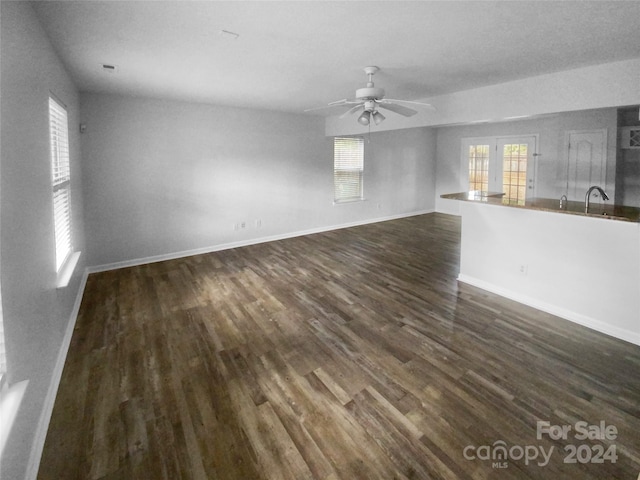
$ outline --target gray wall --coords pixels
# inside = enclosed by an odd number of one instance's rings
[[[55,369],[82,281],[80,273],[89,265],[101,265],[193,250],[322,228],[326,228],[433,209],[435,182],[435,131],[423,127],[396,133],[372,134],[366,146],[365,187],[367,201],[333,206],[332,139],[324,137],[324,118],[137,98],[87,94],[80,96],[52,48],[31,7],[27,2],[1,2],[2,37],[1,116],[2,138],[0,200],[1,224],[1,282],[9,383],[30,381],[0,463],[1,478],[22,479],[38,459],[52,397],[47,397],[59,371]],[[66,289],[56,289],[48,127],[48,99],[50,91],[69,108],[74,244],[83,254],[70,284]],[[80,122],[87,124],[87,132],[81,136],[77,127]],[[234,224],[245,221],[247,228],[234,231]]]
[[[29,379],[27,391],[1,460],[0,477],[10,479],[23,478],[56,361],[80,285],[80,273],[84,268],[83,257],[68,288],[58,290],[54,287],[56,281],[48,119],[48,99],[51,91],[68,107],[72,177],[73,241],[79,249],[83,249],[82,203],[79,136],[77,132],[79,101],[76,89],[53,50],[29,4],[25,2],[1,2],[1,146],[1,182],[0,186],[1,240],[1,283],[9,384]]]
[[[379,218],[434,208],[435,133],[426,128],[372,135],[365,147],[365,194],[367,201],[333,206],[333,140],[324,136],[324,119],[320,117],[102,94],[81,94],[81,120],[88,128],[82,136],[84,185],[89,265],[98,266],[184,252]],[[236,231],[233,226],[243,221],[247,227]]]
[[[567,156],[565,140],[565,132],[571,130],[608,129],[607,148],[607,179],[605,187],[608,193],[614,193],[615,187],[617,128],[617,112],[616,107],[575,112],[560,113],[532,119],[473,125],[442,127],[437,129],[437,167],[436,210],[444,213],[459,214],[459,202],[438,198],[442,194],[461,191],[460,179],[461,157],[461,139],[469,137],[484,137],[539,134],[538,152],[542,155],[536,159],[538,163],[536,196],[546,198],[559,198],[564,192],[566,184],[566,162]]]

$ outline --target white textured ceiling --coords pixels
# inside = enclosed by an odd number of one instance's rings
[[[118,93],[295,112],[352,96],[355,89],[365,85],[364,65],[378,65],[382,70],[374,79],[390,98],[417,99],[583,66],[640,57],[640,1],[621,1],[401,1],[295,2],[263,1],[49,1],[32,3],[56,49],[81,91]],[[102,63],[115,64],[119,70],[112,74],[103,72]],[[221,29],[240,34],[237,40],[219,35]]]

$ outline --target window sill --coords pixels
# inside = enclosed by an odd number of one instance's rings
[[[69,283],[80,258],[81,252],[72,252],[69,256],[58,273],[57,278],[56,288],[59,289],[66,288]]]
[[[24,380],[9,387],[5,387],[0,394],[0,416],[3,420],[0,424],[0,454],[2,453],[7,442],[11,428],[18,413],[19,408],[22,402],[29,380]]]
[[[334,199],[333,205],[336,206],[336,205],[349,204],[354,203],[368,201],[364,198],[356,198],[358,199],[345,200],[339,201],[335,201]]]

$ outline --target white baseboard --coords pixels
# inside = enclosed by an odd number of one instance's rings
[[[430,209],[394,215],[330,226],[321,227],[275,235],[255,238],[241,241],[215,245],[201,248],[158,255],[88,267],[88,273],[95,273],[142,265],[192,256],[241,247],[313,234],[368,224],[392,220],[425,214],[434,213],[434,209]]]
[[[61,345],[58,354],[43,407],[41,411],[30,454],[25,477],[26,480],[35,480],[37,477],[44,446],[59,386],[65,363],[83,296],[89,272],[86,268],[82,275],[75,300]]]
[[[640,333],[616,327],[601,321],[567,309],[533,298],[467,275],[459,274],[457,278],[460,281],[512,300],[532,307],[608,335],[640,346]]]

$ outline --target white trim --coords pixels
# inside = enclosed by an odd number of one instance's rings
[[[8,438],[19,410],[30,380],[24,380],[7,387],[0,392],[0,418],[2,418],[2,423],[0,423],[0,456],[1,456],[7,443]]]
[[[142,265],[192,256],[263,243],[330,231],[357,226],[425,214],[434,213],[436,209],[430,209],[394,215],[353,222],[337,225],[325,227],[321,227],[282,234],[256,238],[252,239],[215,245],[201,248],[141,258],[87,267],[88,273],[95,273]]]
[[[65,261],[62,266],[62,267],[58,273],[56,287],[59,289],[67,287],[69,283],[74,272],[82,252],[72,252]]]
[[[25,477],[26,480],[35,480],[38,474],[42,454],[55,402],[56,397],[72,337],[83,296],[89,272],[85,269],[80,281],[76,298],[58,354],[45,400],[41,411],[30,454]]]
[[[640,332],[636,332],[612,326],[598,320],[570,310],[509,290],[464,274],[459,274],[456,280],[477,287],[490,292],[562,318],[608,335],[640,346]]]
[[[335,199],[333,202],[333,206],[348,204],[362,202],[368,201],[368,199],[363,197],[361,198],[355,198],[343,200],[336,201]]]

